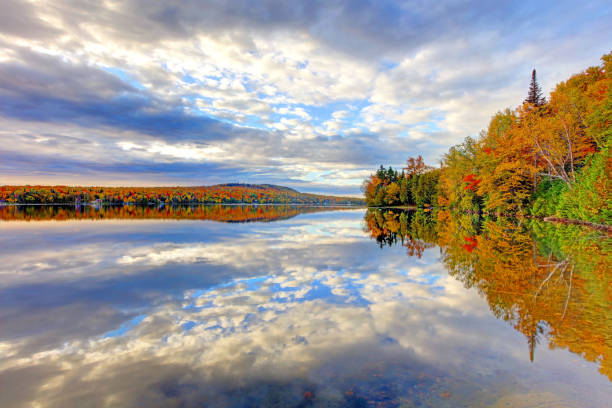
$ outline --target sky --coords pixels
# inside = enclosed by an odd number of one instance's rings
[[[533,67],[546,95],[560,81],[600,62],[600,57],[612,49],[612,4],[608,1],[494,1],[271,1],[189,1],[175,2],[146,0],[2,0],[0,19],[0,184],[51,184],[129,186],[206,185],[230,182],[281,184],[306,192],[358,195],[362,181],[381,164],[399,169],[408,158],[421,154],[428,164],[436,166],[449,147],[484,130],[495,111],[518,106],[526,95]]]

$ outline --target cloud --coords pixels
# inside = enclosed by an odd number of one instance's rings
[[[113,1],[90,4],[61,0],[9,3],[0,28],[0,97],[1,138],[8,140],[25,128],[34,140],[44,140],[49,126],[63,129],[48,141],[55,144],[54,153],[38,144],[11,149],[13,156],[24,158],[4,165],[1,176],[15,182],[31,180],[25,169],[35,156],[48,166],[57,182],[70,183],[83,179],[59,161],[75,154],[69,141],[79,137],[85,145],[99,144],[105,153],[78,159],[91,169],[90,179],[112,184],[119,179],[135,183],[165,183],[169,178],[152,164],[181,162],[199,169],[170,179],[189,185],[206,173],[206,183],[222,179],[226,173],[213,171],[215,167],[232,168],[251,183],[271,180],[312,191],[342,190],[357,193],[361,181],[355,176],[348,185],[325,177],[343,166],[360,175],[382,163],[398,167],[407,157],[421,154],[433,165],[450,145],[479,132],[496,111],[521,103],[531,69],[535,66],[544,89],[593,63],[609,49],[598,40],[612,34],[608,21],[612,8],[602,1],[576,9],[574,2],[524,4],[447,1],[435,5],[425,2],[358,1],[256,2],[189,2],[171,6],[167,2]],[[122,175],[99,165],[109,159],[123,162]],[[144,178],[142,166],[152,169]]]

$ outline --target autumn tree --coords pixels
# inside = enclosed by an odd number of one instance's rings
[[[402,168],[405,170],[405,178],[409,178],[415,175],[422,174],[426,168],[425,164],[421,155],[416,158],[410,157],[406,163],[406,167]]]
[[[391,182],[386,188],[385,195],[385,200],[388,205],[394,205],[399,203],[399,197],[400,189],[399,185],[395,182]]]
[[[612,222],[610,207],[610,179],[609,160],[610,152],[609,147],[612,136],[612,53],[602,57],[602,67],[592,67],[558,84],[546,104],[533,70],[530,91],[525,103],[514,110],[506,109],[493,117],[488,128],[475,139],[469,138],[462,144],[452,147],[444,157],[439,184],[438,205],[463,210],[483,210],[499,214],[506,213],[568,216],[608,223]]]
[[[364,181],[361,187],[362,191],[365,195],[367,206],[399,205],[416,205],[420,207],[426,205],[437,205],[438,184],[438,180],[440,173],[439,169],[434,169],[425,165],[421,156],[415,159],[413,158],[408,159],[407,174],[403,171],[399,173],[391,167],[387,168],[381,165],[377,172]]]

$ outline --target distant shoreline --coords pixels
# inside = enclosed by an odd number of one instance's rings
[[[268,206],[321,207],[340,207],[363,208],[367,208],[365,204],[313,204],[291,203],[209,203],[196,202],[186,203],[173,203],[163,204],[151,203],[147,204],[135,203],[109,203],[99,204],[90,202],[80,203],[0,203],[0,206],[56,206],[73,207],[77,206],[100,207],[121,207],[125,206],[148,207],[173,206],[173,207],[184,206],[196,206],[200,205],[213,206]]]
[[[91,205],[128,204],[155,205],[170,204],[174,205],[213,204],[294,204],[317,205],[361,205],[366,203],[363,198],[306,193],[302,193],[292,188],[267,184],[222,184],[218,185],[194,187],[109,187],[85,186],[41,186],[37,185],[13,186],[0,186],[0,202],[15,204],[46,204]]]
[[[407,205],[409,206],[403,205],[399,205],[401,206],[369,206],[366,208],[381,209],[400,209],[413,210],[417,210],[420,208],[416,206]]]

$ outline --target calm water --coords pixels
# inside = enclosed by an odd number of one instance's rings
[[[43,207],[32,208],[0,207],[0,407],[500,407],[605,407],[612,396],[612,298],[609,237],[574,227],[475,220],[467,217],[353,209],[218,206],[171,209],[127,207],[110,209]]]

